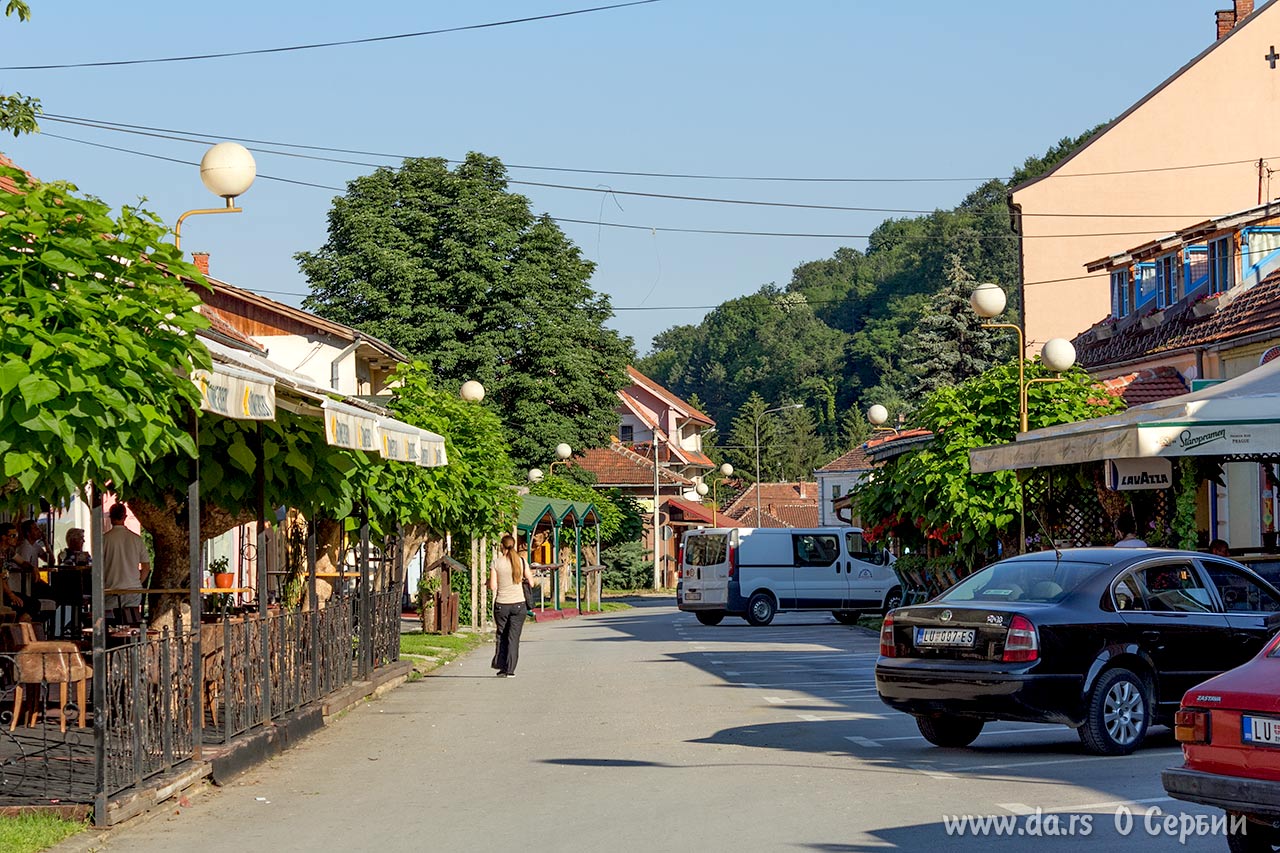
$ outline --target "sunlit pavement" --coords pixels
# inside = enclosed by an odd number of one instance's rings
[[[1224,838],[1177,835],[1209,827],[1213,811],[1169,800],[1160,785],[1159,770],[1180,760],[1173,737],[1161,728],[1132,757],[1104,758],[1086,755],[1075,733],[1063,727],[991,724],[969,749],[939,749],[921,739],[910,717],[889,710],[876,698],[873,676],[878,637],[864,629],[840,626],[827,614],[780,616],[770,627],[754,628],[735,618],[710,628],[659,600],[642,600],[633,611],[528,626],[516,680],[494,678],[487,648],[359,708],[284,757],[180,808],[91,842],[98,848],[136,851],[273,849],[445,850],[513,844],[537,850],[930,850],[1045,849],[1224,850]],[[1010,822],[958,833],[947,821],[967,815]]]

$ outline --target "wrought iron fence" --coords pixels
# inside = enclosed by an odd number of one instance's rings
[[[0,763],[0,805],[90,801],[95,788],[93,732],[84,726],[85,702],[83,681],[71,682],[62,679],[63,674],[88,676],[82,655],[72,659],[67,650],[33,651],[0,654]],[[58,704],[51,719],[48,713],[48,703],[56,697]],[[39,709],[37,717],[32,716],[33,709]]]

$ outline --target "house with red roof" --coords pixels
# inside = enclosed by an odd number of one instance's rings
[[[694,482],[699,482],[715,465],[703,452],[702,433],[716,426],[712,419],[655,381],[629,366],[628,373],[630,384],[618,392],[620,417],[619,442],[652,460],[656,451],[659,464]]]
[[[865,443],[852,449],[819,469],[815,473],[819,498],[819,525],[824,526],[855,523],[852,517],[838,513],[834,505],[839,499],[847,495],[868,477],[877,465],[868,455]]]
[[[742,527],[815,527],[820,525],[818,483],[801,481],[776,483],[754,483],[741,492],[724,510],[724,514],[730,516]]]
[[[1131,405],[1184,394],[1196,384],[1234,378],[1280,355],[1280,203],[1275,201],[1194,224],[1130,249],[1087,263],[1089,272],[1106,272],[1111,282],[1112,312],[1075,337],[1078,362]],[[1227,489],[1208,488],[1202,505],[1208,509],[1202,520],[1212,538],[1226,538],[1234,549],[1262,546],[1265,534],[1275,532],[1276,500],[1265,467],[1253,461],[1225,465]]]

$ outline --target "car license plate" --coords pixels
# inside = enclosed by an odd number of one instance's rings
[[[1244,743],[1276,746],[1280,746],[1280,719],[1243,715],[1242,720],[1242,739]]]
[[[683,596],[685,601],[701,601],[701,593],[697,591],[686,591]]]
[[[973,646],[976,632],[972,629],[955,629],[917,628],[915,642],[916,646]]]

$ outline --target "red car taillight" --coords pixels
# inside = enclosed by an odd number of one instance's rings
[[[1022,616],[1014,616],[1011,621],[1006,639],[1002,658],[1003,662],[1030,662],[1038,659],[1039,651],[1038,637],[1035,627],[1029,620]]]
[[[894,657],[896,654],[896,650],[893,629],[893,620],[892,616],[886,616],[883,621],[880,636],[880,655],[886,657]]]
[[[1190,744],[1206,744],[1210,742],[1210,712],[1203,710],[1191,710],[1183,709],[1176,712],[1174,731],[1177,741]]]
[[[728,548],[728,578],[732,579],[736,577],[737,567],[737,556],[736,547],[731,544]]]

